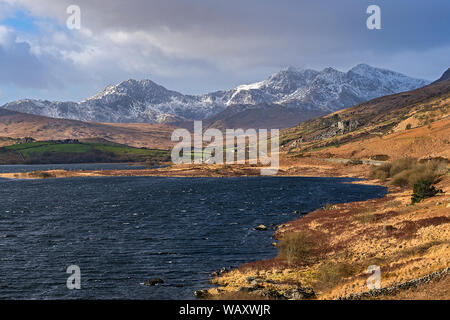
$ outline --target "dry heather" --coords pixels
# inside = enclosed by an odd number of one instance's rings
[[[146,169],[142,170],[138,169],[122,170],[58,170],[40,171],[21,173],[0,173],[0,178],[29,179],[59,178],[78,177],[116,176],[159,176],[182,177],[214,177],[237,176],[260,176],[260,168],[255,166],[235,165],[177,165],[154,169]]]
[[[162,148],[163,149],[170,148],[174,143],[170,141],[171,134],[175,128],[167,125],[157,124],[115,124],[88,122],[84,122],[72,120],[48,118],[40,116],[7,111],[4,110],[0,115],[0,146],[8,145],[13,143],[7,141],[4,137],[15,138],[32,137],[37,140],[92,139],[103,137],[112,142],[138,147]]]
[[[391,159],[395,159],[407,156],[415,158],[434,157],[442,157],[450,159],[450,120],[448,116],[441,121],[437,121],[425,126],[413,128],[408,130],[397,131],[382,135],[370,135],[361,139],[333,148],[329,148],[325,150],[320,150],[312,151],[311,154],[317,157],[329,156],[339,158],[347,158],[370,159],[379,155],[383,155]]]
[[[275,235],[281,241],[279,255],[274,259],[247,264],[211,280],[219,287],[210,289],[210,293],[219,297],[223,294],[229,296],[249,286],[249,279],[258,279],[259,289],[253,292],[261,293],[261,286],[266,290],[286,290],[290,288],[313,288],[318,299],[334,299],[368,291],[366,270],[371,265],[378,265],[381,269],[381,286],[387,287],[425,276],[431,273],[450,267],[450,196],[443,194],[426,200],[416,205],[410,205],[411,190],[389,185],[390,194],[381,199],[335,205],[332,209],[318,210],[290,223],[280,226]],[[417,295],[423,298],[450,299],[448,290],[431,290],[427,297],[423,290],[417,289]],[[438,187],[448,191],[450,184],[450,177],[446,176],[439,182]],[[402,298],[414,297],[413,293],[400,293],[395,297]]]

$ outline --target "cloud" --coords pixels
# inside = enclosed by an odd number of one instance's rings
[[[345,69],[362,62],[401,71],[410,75],[433,79],[447,67],[445,59],[450,43],[448,36],[450,21],[444,17],[450,9],[449,0],[437,0],[433,6],[419,1],[378,1],[382,11],[382,30],[370,31],[365,27],[366,9],[371,2],[366,0],[356,2],[351,0],[296,1],[292,0],[271,1],[249,0],[244,1],[176,0],[135,0],[131,2],[118,0],[99,1],[83,0],[74,1],[81,7],[81,31],[66,30],[67,6],[74,4],[73,0],[0,0],[0,7],[8,8],[10,13],[19,10],[32,17],[37,32],[27,34],[12,30],[0,34],[0,66],[5,67],[10,79],[2,73],[0,83],[7,81],[23,86],[62,87],[71,89],[76,81],[86,83],[86,96],[107,85],[129,78],[150,78],[170,88],[189,93],[207,92],[261,79],[285,66],[320,68],[330,66]],[[16,66],[18,74],[13,74],[12,64]],[[8,49],[2,43],[10,44]]]
[[[13,29],[0,25],[0,84],[11,85],[28,88],[52,88],[61,89],[67,81],[74,78],[69,76],[65,72],[74,70],[74,66],[72,62],[64,59],[60,56],[55,55],[44,52],[39,52],[28,42],[19,39]]]

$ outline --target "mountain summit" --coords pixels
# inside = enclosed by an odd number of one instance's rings
[[[129,80],[107,87],[96,95],[80,102],[57,102],[27,99],[8,103],[2,107],[10,110],[51,117],[88,121],[128,123],[134,122],[147,123],[168,123],[183,120],[202,120],[216,115],[233,105],[250,105],[269,104],[278,105],[288,108],[289,112],[306,113],[310,115],[328,113],[378,97],[418,88],[428,84],[426,80],[415,79],[392,71],[360,64],[345,73],[332,68],[326,68],[321,71],[288,68],[272,75],[266,80],[246,85],[242,85],[230,90],[219,91],[201,95],[186,95],[165,88],[150,80]]]
[[[449,67],[437,81],[435,81],[435,83],[445,81],[449,81],[450,79],[450,69]]]

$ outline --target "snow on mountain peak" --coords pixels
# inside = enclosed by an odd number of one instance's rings
[[[263,81],[259,82],[248,84],[238,86],[235,90],[237,91],[246,90],[250,90],[259,89],[265,85],[266,83],[266,81]]]
[[[165,88],[148,79],[140,80],[130,79],[117,84],[108,86],[97,94],[81,102],[56,102],[32,100],[24,100],[8,103],[3,107],[10,110],[42,115],[52,117],[74,119],[86,121],[113,122],[167,122],[175,119],[200,120],[219,113],[228,106],[242,104],[255,105],[265,103],[274,103],[298,110],[312,110],[324,112],[330,112],[381,96],[414,89],[429,84],[426,80],[415,79],[389,70],[377,68],[364,64],[359,64],[347,72],[343,72],[330,67],[326,68],[321,71],[289,67],[271,75],[266,80],[239,86],[234,89],[199,95],[185,95]]]
[[[391,91],[391,93],[395,93],[399,92],[412,90],[430,83],[430,81],[419,79],[412,78],[400,73],[385,69],[373,67],[369,65],[365,64],[359,64],[348,71],[349,75],[355,74],[369,81],[372,81],[372,83],[384,88],[385,92]]]

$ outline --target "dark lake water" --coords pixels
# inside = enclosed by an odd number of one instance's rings
[[[328,178],[253,177],[249,178],[176,178],[154,177],[101,177],[39,180],[0,180],[0,299],[90,299],[193,299],[193,291],[207,287],[210,273],[225,266],[237,266],[245,262],[273,257],[277,250],[271,245],[273,228],[266,232],[252,231],[253,227],[264,223],[267,227],[295,219],[294,210],[309,211],[328,203],[363,200],[383,196],[386,189],[375,186],[346,184],[350,179]],[[66,286],[68,265],[78,265],[81,270],[81,290],[69,290]],[[144,286],[142,282],[155,277],[161,277],[166,283],[155,287]]]

